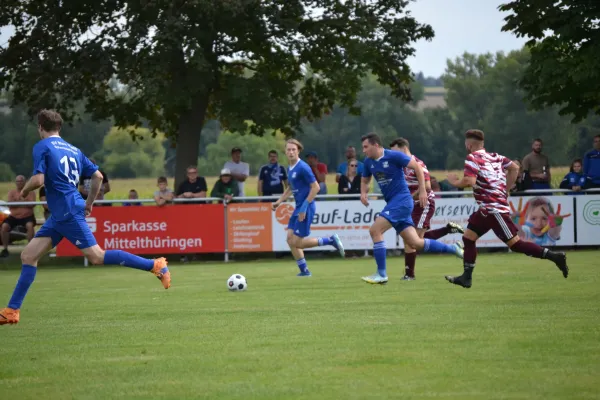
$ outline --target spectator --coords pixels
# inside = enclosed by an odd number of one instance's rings
[[[311,168],[313,172],[320,187],[320,190],[318,194],[327,194],[326,177],[328,172],[326,164],[319,162],[317,153],[313,151],[309,151],[306,155],[307,162]]]
[[[42,186],[39,190],[39,200],[40,202],[47,201],[46,195],[45,186]],[[47,204],[43,204],[45,205],[42,205],[44,211],[44,215],[45,221],[49,219],[51,214]]]
[[[177,190],[176,194],[178,198],[192,199],[195,198],[206,198],[207,192],[207,186],[206,181],[204,177],[198,176],[198,171],[196,166],[189,166],[187,169],[187,179],[180,184]]]
[[[361,175],[358,174],[358,161],[354,158],[349,160],[348,161],[347,166],[345,174],[341,175],[338,185],[338,194],[360,194],[361,184]]]
[[[431,188],[433,192],[440,192],[442,191],[439,183],[435,177],[431,176],[430,175],[430,180]]]
[[[95,200],[104,200],[104,196],[111,191],[109,180],[106,173],[101,169],[99,169],[103,176],[103,180],[98,194]],[[91,185],[91,177],[85,177],[83,176],[80,178],[79,191],[85,201],[87,199]],[[108,203],[104,204],[95,204],[95,206],[110,206],[113,205]],[[96,161],[93,159],[89,159],[92,163],[97,165]]]
[[[241,161],[242,151],[240,147],[234,147],[231,151],[231,156],[232,160],[228,161],[224,164],[223,169],[229,169],[234,180],[238,182],[239,196],[241,197],[245,197],[244,183],[248,177],[250,172],[249,164]]]
[[[570,171],[563,179],[560,185],[560,189],[569,189],[573,191],[573,192],[569,194],[584,194],[580,191],[587,189],[590,185],[590,180],[583,174],[582,159],[575,159],[572,163],[570,167]]]
[[[218,181],[215,184],[211,192],[211,197],[223,198],[225,204],[231,201],[233,197],[239,197],[239,186],[237,182],[232,179],[232,175],[230,170],[225,168],[221,170],[220,177]]]
[[[589,185],[592,188],[600,188],[600,135],[596,135],[593,139],[593,148],[584,155],[583,164],[583,172],[590,182]]]
[[[339,182],[342,176],[346,174],[348,167],[348,163],[351,160],[357,160],[356,155],[356,149],[352,146],[348,146],[345,153],[345,156],[347,160],[339,165],[336,172],[336,183],[340,183]],[[357,172],[359,176],[363,176],[362,175],[364,169],[364,165],[361,161],[357,161],[358,166],[357,168]]]
[[[128,199],[131,200],[135,200],[139,199],[138,193],[135,189],[131,189],[129,192]],[[143,204],[140,202],[125,202],[124,201],[123,206],[140,206]]]
[[[36,222],[33,210],[35,206],[9,206],[10,214],[3,222],[1,228],[1,233],[2,243],[4,247],[0,253],[0,257],[6,257],[9,255],[8,248],[8,244],[10,240],[10,232],[17,227],[24,227],[27,232],[27,238],[30,242],[34,235],[34,229]],[[36,195],[34,191],[30,192],[25,199],[21,197],[21,192],[25,185],[26,181],[24,176],[20,175],[15,178],[16,188],[8,191],[7,202],[36,202]]]
[[[549,161],[547,156],[542,153],[543,143],[541,139],[538,138],[534,140],[532,147],[532,152],[525,156],[522,163],[522,167],[525,173],[528,173],[532,181],[532,189],[549,189],[550,187],[551,177]]]
[[[155,203],[159,206],[163,206],[173,201],[174,195],[172,191],[168,186],[168,182],[166,177],[162,176],[157,179],[157,185],[159,190],[155,191],[154,196]]]
[[[258,176],[258,183],[257,190],[258,196],[273,196],[282,194],[286,185],[287,187],[287,172],[285,168],[278,163],[278,154],[276,150],[272,150],[268,152],[269,163],[262,166],[259,171]],[[271,199],[270,201],[275,201],[275,199]]]

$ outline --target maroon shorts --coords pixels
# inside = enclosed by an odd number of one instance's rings
[[[420,206],[420,203],[416,202],[413,209],[411,216],[416,229],[430,229],[430,221],[434,214],[435,210],[435,201],[432,199],[430,199],[424,208]]]
[[[509,213],[491,213],[484,209],[481,209],[471,215],[469,219],[467,228],[473,231],[480,237],[482,236],[490,230],[492,230],[499,239],[506,243],[516,236],[518,232],[518,227],[513,223]]]

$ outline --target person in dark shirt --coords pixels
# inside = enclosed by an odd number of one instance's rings
[[[99,171],[103,177],[102,184],[99,192],[95,200],[104,200],[104,196],[111,191],[110,183],[106,173],[100,168]],[[85,176],[81,176],[79,184],[79,191],[84,200],[86,200],[91,186],[91,177]],[[105,204],[99,203],[101,204],[95,204],[95,206],[111,206],[112,204],[107,203]],[[93,164],[98,165],[94,159],[89,159]]]
[[[271,196],[283,194],[286,184],[287,186],[287,172],[285,168],[278,163],[278,153],[274,149],[268,152],[269,163],[262,166],[259,171],[258,176],[258,185],[257,190],[258,196]],[[270,201],[275,201],[275,199],[271,199]]]
[[[569,189],[574,191],[568,194],[576,195],[585,194],[581,191],[584,190],[591,186],[591,182],[588,178],[583,172],[583,167],[581,159],[575,159],[572,163],[570,167],[570,172],[565,176],[560,184],[560,189]]]
[[[207,194],[207,186],[206,181],[204,177],[198,176],[198,171],[196,166],[189,166],[187,169],[187,179],[180,184],[177,190],[176,194],[177,198],[188,199],[193,199],[206,198]],[[199,203],[200,201],[195,202],[186,202],[182,204]]]
[[[128,199],[131,200],[135,200],[139,199],[139,197],[138,193],[135,189],[131,189],[129,192]],[[129,201],[131,202],[127,202],[123,203],[123,206],[141,206],[142,204],[141,202]]]
[[[348,159],[348,161],[346,173],[341,175],[339,180],[338,187],[338,194],[360,194],[361,184],[361,177],[358,173],[358,167],[359,165],[357,159]]]

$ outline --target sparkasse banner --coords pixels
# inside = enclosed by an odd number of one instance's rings
[[[149,206],[109,207],[94,207],[92,216],[86,219],[99,245],[106,250],[123,250],[136,254],[179,254],[188,253],[225,252],[224,207],[219,204],[208,204],[204,205],[170,205],[162,207]],[[76,256],[81,255],[80,251],[67,240],[63,240],[57,247],[57,256]]]

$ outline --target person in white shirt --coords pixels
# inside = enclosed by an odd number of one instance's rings
[[[244,184],[249,175],[249,164],[241,161],[241,157],[242,151],[240,147],[234,147],[231,151],[232,160],[228,161],[224,164],[223,169],[229,169],[233,178],[238,182],[239,192],[239,197],[245,197]]]

